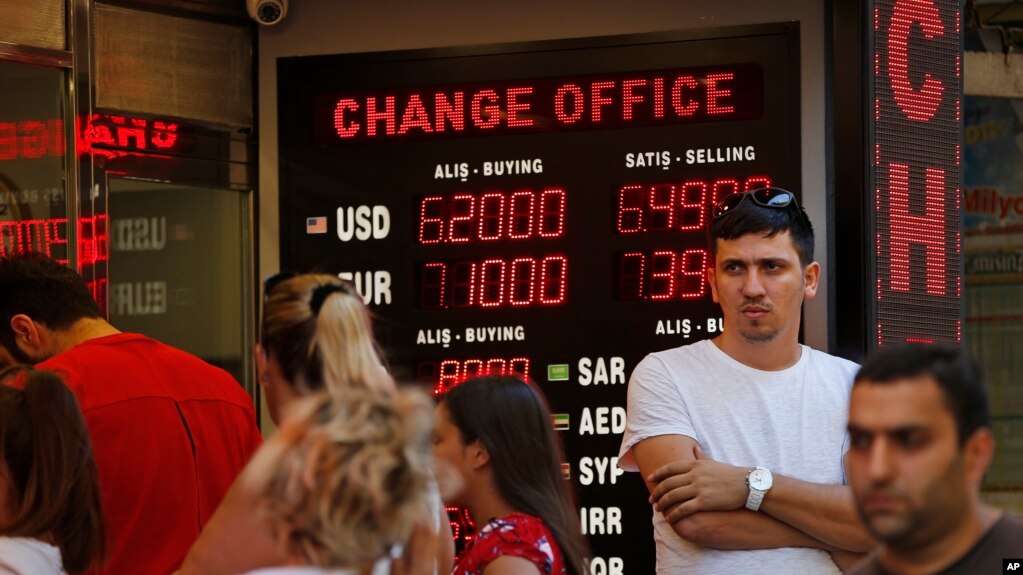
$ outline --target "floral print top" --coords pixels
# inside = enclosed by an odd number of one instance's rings
[[[561,552],[554,538],[540,518],[522,513],[513,513],[490,521],[481,529],[456,560],[451,575],[481,575],[485,567],[492,561],[503,555],[521,557],[533,562],[543,575],[566,575],[567,571],[562,559]]]

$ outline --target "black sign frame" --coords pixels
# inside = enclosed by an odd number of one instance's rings
[[[801,195],[800,67],[798,22],[717,29],[469,47],[279,59],[277,72],[280,179],[281,269],[343,274],[355,280],[377,317],[377,333],[399,380],[434,376],[453,360],[462,371],[497,365],[492,359],[530,358],[530,376],[541,385],[559,419],[571,481],[578,495],[593,550],[592,573],[652,573],[654,558],[649,506],[638,474],[614,472],[621,432],[617,418],[625,409],[627,376],[645,354],[713,336],[720,328],[720,311],[706,290],[695,300],[680,297],[668,302],[615,300],[615,278],[623,254],[643,253],[650,263],[667,261],[666,251],[693,252],[672,261],[691,275],[705,241],[713,185],[733,177],[741,188],[756,185],[758,175]],[[360,94],[498,82],[605,76],[612,78],[649,71],[718,68],[754,62],[763,69],[764,115],[759,119],[585,129],[446,138],[425,137],[327,145],[317,135],[317,98],[345,93]],[[542,258],[553,255],[568,258],[568,290],[564,306],[421,309],[416,288],[424,264],[523,258]],[[537,194],[556,186],[567,190],[564,234],[550,238],[424,245],[418,242],[424,198],[493,192],[506,196],[525,189]],[[628,185],[653,186],[703,181],[707,195],[691,190],[689,200],[702,197],[703,228],[678,232],[618,233],[622,189]],[[517,161],[511,175],[484,176],[486,162]],[[540,158],[542,173],[525,166]],[[720,184],[719,196],[735,188]],[[340,234],[339,217],[347,227]]]

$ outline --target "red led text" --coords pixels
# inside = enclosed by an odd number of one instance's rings
[[[491,191],[479,195],[461,193],[450,196],[427,196],[420,201],[419,240],[420,244],[436,244],[443,243],[462,244],[479,241],[520,240],[541,238],[546,239],[563,237],[565,232],[566,194],[562,188],[546,188],[541,191],[519,190],[511,192]]]
[[[421,309],[524,307],[533,306],[557,306],[565,303],[568,279],[568,262],[564,255],[557,254],[541,257],[491,258],[480,261],[428,262],[419,266],[418,298]]]
[[[705,276],[710,257],[705,249],[693,249],[680,252],[665,250],[659,250],[651,252],[625,252],[618,257],[617,289],[616,298],[623,301],[650,301],[691,300],[704,297],[707,290]]]
[[[514,357],[510,358],[473,358],[461,360],[455,359],[448,359],[438,362],[421,362],[418,369],[419,376],[429,378],[433,381],[433,392],[437,395],[441,395],[451,388],[472,377],[488,375],[518,375],[524,378],[529,378],[530,360],[524,357]]]
[[[874,161],[877,274],[876,288],[877,346],[882,347],[908,341],[962,341],[960,256],[961,252],[960,221],[962,198],[958,185],[960,179],[961,105],[961,10],[958,2],[931,0],[887,0],[875,2],[874,27],[877,38],[874,57]]]
[[[769,176],[751,176],[741,180],[734,178],[724,178],[712,181],[690,180],[678,183],[648,184],[627,184],[618,189],[617,204],[616,231],[621,234],[629,234],[664,231],[693,231],[703,229],[709,220],[711,208],[723,197],[736,192],[742,192],[772,185]]]
[[[125,148],[137,151],[166,151],[173,148],[178,140],[178,125],[174,123],[93,113],[84,124],[76,119],[77,150],[79,154],[94,152],[103,155],[116,154],[111,150],[100,150],[94,146]],[[62,157],[67,153],[63,119],[40,121],[0,122],[0,160],[31,159],[46,157]]]
[[[323,143],[400,138],[444,137],[496,133],[535,132],[556,130],[758,118],[763,114],[763,72],[759,64],[736,64],[723,67],[654,71],[617,76],[596,76],[445,87],[423,88],[320,96],[314,104],[317,136]]]
[[[64,217],[54,219],[37,219],[12,222],[0,222],[0,257],[31,252],[44,254],[49,257],[62,257],[56,261],[66,265],[67,227],[67,221]]]

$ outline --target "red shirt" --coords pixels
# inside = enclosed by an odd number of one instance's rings
[[[481,575],[488,564],[502,555],[507,555],[525,558],[535,564],[543,575],[564,575],[568,572],[564,565],[560,550],[556,541],[540,518],[522,513],[515,513],[491,520],[477,534],[456,560],[451,575]]]
[[[138,334],[123,333],[89,340],[36,366],[62,373],[79,402],[92,439],[101,484],[108,543],[104,574],[169,574],[179,568],[186,553],[232,483],[261,442],[251,398],[228,373],[182,351]]]

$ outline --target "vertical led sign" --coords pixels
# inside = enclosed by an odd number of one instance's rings
[[[959,342],[962,331],[961,279],[960,154],[961,126],[960,115],[962,91],[960,2],[923,0],[875,1],[873,6],[873,71],[870,89],[873,113],[868,121],[873,161],[869,172],[872,194],[875,277],[873,318],[877,348],[909,341],[926,342]]]

